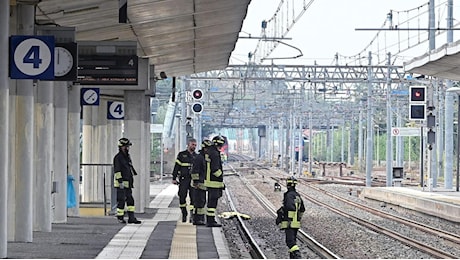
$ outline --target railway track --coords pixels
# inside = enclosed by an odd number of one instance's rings
[[[315,254],[317,258],[328,259],[338,259],[339,257],[323,245],[310,236],[303,230],[299,229],[298,235],[298,239],[303,243]],[[273,220],[276,218],[276,207],[259,191],[247,181],[244,177],[237,173],[238,178],[243,182],[245,186],[253,196],[266,210],[270,215]]]
[[[439,249],[437,244],[432,243],[428,244],[422,241],[427,239],[419,240],[412,238],[412,234],[408,235],[401,234],[393,228],[386,228],[378,224],[375,224],[362,218],[354,216],[348,213],[349,210],[343,210],[319,201],[308,193],[302,192],[301,189],[297,189],[302,193],[302,197],[333,212],[351,220],[356,223],[368,229],[378,233],[383,234],[391,238],[436,258],[459,258],[451,252],[446,247]],[[399,224],[419,230],[419,234],[426,233],[426,236],[433,236],[433,241],[445,240],[451,242],[450,246],[457,248],[460,243],[460,236],[455,233],[447,232],[410,219],[391,214],[362,204],[351,201],[333,193],[320,188],[316,185],[311,184],[315,182],[308,183],[301,180],[301,185],[305,185],[323,194],[316,197],[320,197],[325,195],[347,204],[354,209],[359,209],[374,215],[388,220],[397,222]],[[275,180],[282,184],[285,182],[279,181],[280,176],[284,178],[289,175],[276,169],[273,175],[274,169],[268,170],[259,167],[252,169],[258,174],[264,177],[276,175]],[[453,252],[459,252],[455,250]]]
[[[338,200],[348,204],[354,207],[359,208],[372,213],[378,216],[395,221],[402,224],[418,229],[425,232],[450,241],[456,243],[460,245],[460,235],[442,230],[413,220],[392,214],[367,206],[363,204],[352,201],[345,198],[332,193],[321,188],[317,186],[313,185],[300,181],[302,185],[304,185],[323,193]]]
[[[357,217],[342,210],[336,207],[327,204],[320,201],[301,190],[298,190],[302,197],[314,203],[330,210],[336,213],[353,221],[358,224],[376,232],[387,235],[387,236],[397,240],[409,246],[416,248],[437,258],[448,259],[457,259],[458,257],[444,251],[446,250],[436,248],[429,245],[406,236],[377,224],[372,223],[372,222],[360,217]]]
[[[267,259],[267,258],[262,250],[259,246],[258,244],[251,234],[251,232],[246,226],[243,219],[238,215],[236,215],[237,222],[238,224],[238,228],[239,232],[242,237],[243,241],[245,241],[249,246],[249,252],[253,259]],[[233,196],[230,193],[229,189],[225,189],[226,195],[226,197],[228,204],[233,212],[237,212],[237,210],[235,206],[235,204],[232,199]]]
[[[301,195],[304,198],[318,205],[328,209],[336,213],[353,221],[358,224],[376,232],[386,235],[416,249],[431,255],[436,258],[453,259],[459,258],[443,249],[439,249],[397,232],[374,223],[363,218],[357,217],[336,207],[323,202],[313,197],[303,189],[301,188],[297,190]],[[301,185],[315,190],[349,205],[355,208],[361,209],[380,217],[388,219],[417,229],[460,245],[460,236],[454,233],[448,232],[405,218],[388,213],[344,198],[327,191],[307,182],[300,180]],[[273,178],[283,185],[285,183],[278,180],[279,178]]]

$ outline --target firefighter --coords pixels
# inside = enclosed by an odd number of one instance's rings
[[[182,214],[182,222],[186,222],[187,215],[187,204],[186,202],[187,194],[189,194],[190,200],[190,223],[193,219],[193,198],[194,198],[193,194],[194,190],[191,185],[191,170],[194,159],[196,155],[196,151],[195,153],[197,143],[195,138],[194,140],[193,138],[188,140],[187,149],[178,153],[174,168],[172,175],[172,184],[179,184],[179,189],[178,193],[179,199],[179,206],[181,210]]]
[[[124,215],[125,204],[126,202],[128,217],[128,223],[141,224],[141,221],[137,220],[134,214],[135,206],[134,199],[132,195],[132,191],[134,178],[133,176],[137,174],[133,166],[129,153],[129,149],[132,144],[129,139],[125,138],[120,138],[118,144],[119,152],[115,156],[113,160],[114,170],[114,186],[117,191],[117,216],[119,223],[125,224]]]
[[[206,160],[210,160],[209,159],[208,149],[214,144],[209,140],[204,140],[201,145],[201,149],[198,154],[195,158],[192,169],[192,176],[194,191],[194,214],[193,225],[205,225],[205,220],[204,215],[206,212],[205,208],[206,200],[206,193],[207,189],[204,185],[204,182],[206,170]]]
[[[225,187],[223,180],[223,171],[221,158],[220,153],[220,149],[224,144],[224,139],[220,136],[215,136],[212,140],[213,144],[208,150],[209,157],[205,158],[206,162],[206,174],[204,184],[207,189],[208,193],[207,202],[207,208],[206,227],[221,227],[221,224],[218,224],[215,219],[218,200],[222,195],[222,191]]]
[[[293,176],[292,176],[286,180],[287,190],[284,194],[283,202],[283,206],[277,211],[278,216],[276,222],[277,225],[281,223],[280,228],[285,230],[285,238],[286,244],[289,249],[290,259],[301,259],[301,255],[299,247],[296,242],[297,232],[300,227],[301,223],[301,218],[305,210],[304,204],[302,199],[295,189],[297,183],[297,179]]]

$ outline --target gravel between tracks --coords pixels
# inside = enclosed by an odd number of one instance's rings
[[[288,249],[285,243],[284,231],[281,231],[275,223],[275,217],[268,215],[267,210],[263,208],[248,190],[241,185],[244,185],[238,177],[234,176],[228,176],[225,181],[226,185],[231,192],[232,199],[239,212],[251,215],[251,220],[245,221],[245,225],[252,230],[254,238],[269,259],[278,259],[289,258]],[[236,227],[235,220],[230,219],[228,220],[222,220],[223,225],[223,229],[227,238],[230,239],[232,245],[231,249],[232,258],[242,258],[243,255],[249,255],[247,248],[243,245]],[[304,258],[317,258],[319,257],[307,249],[301,251]],[[225,200],[221,199],[222,210],[229,210],[225,204]],[[281,196],[278,199],[280,204],[282,197],[282,193],[276,193]]]

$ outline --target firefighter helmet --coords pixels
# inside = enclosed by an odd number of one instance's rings
[[[210,140],[206,139],[205,141],[204,139],[201,145],[202,148],[206,148],[212,146],[213,144]]]
[[[125,138],[122,138],[118,140],[118,147],[129,146],[133,145],[132,144],[129,139]]]
[[[298,182],[296,178],[293,176],[292,176],[288,178],[287,177],[286,184],[289,188],[289,186],[295,187],[296,186]]]
[[[219,135],[217,136],[215,136],[212,140],[212,141],[214,144],[215,145],[220,147],[224,145],[225,141],[223,137]]]

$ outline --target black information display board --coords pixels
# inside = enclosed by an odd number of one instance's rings
[[[78,60],[78,82],[82,85],[138,85],[138,57],[135,55],[112,55],[94,54],[92,55],[79,55]]]

